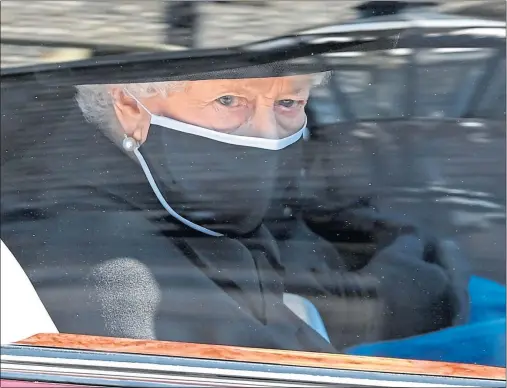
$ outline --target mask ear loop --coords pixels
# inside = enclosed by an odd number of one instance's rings
[[[125,151],[129,152],[133,152],[139,162],[145,176],[159,202],[171,216],[190,228],[205,234],[215,237],[222,237],[223,235],[196,224],[179,215],[166,201],[159,189],[155,181],[147,163],[139,150],[140,145],[138,141],[131,137],[125,135],[125,137],[122,144]],[[151,112],[136,98],[129,92],[126,89],[125,92],[131,96],[137,103],[151,115]]]
[[[140,106],[151,116],[152,116],[152,114],[134,95],[126,89],[124,87],[123,91],[136,101],[139,105]]]

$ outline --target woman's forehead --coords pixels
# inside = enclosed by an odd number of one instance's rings
[[[264,93],[298,93],[311,87],[312,79],[311,75],[296,75],[296,76],[261,78],[235,79],[204,80],[196,81],[189,81],[186,88],[188,92],[213,93],[226,93],[230,92],[263,94]]]
[[[260,92],[279,91],[296,93],[304,89],[311,87],[312,83],[312,75],[304,74],[306,75],[298,75],[282,77],[257,78],[235,79],[221,79],[205,80],[187,81],[184,89],[188,91],[230,91],[253,91]]]

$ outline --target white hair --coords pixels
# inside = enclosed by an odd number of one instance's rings
[[[75,97],[85,119],[89,122],[96,125],[108,135],[114,142],[121,142],[124,136],[115,114],[113,98],[110,92],[112,87],[119,88],[125,90],[137,98],[145,98],[160,95],[165,96],[172,91],[181,90],[184,88],[187,81],[167,81],[165,82],[139,83],[119,84],[106,84],[80,85],[76,86],[77,92]],[[329,72],[314,74],[312,85],[315,86],[321,85],[326,82],[329,77]]]
[[[82,85],[76,86],[77,93],[75,98],[84,117],[88,122],[96,125],[115,141],[121,141],[123,136],[120,126],[115,114],[113,98],[111,94],[111,88],[116,87],[125,90],[137,98],[146,98],[158,95],[166,96],[172,90],[181,89],[185,83],[178,81],[171,81],[169,82],[135,83],[123,84],[104,84]]]

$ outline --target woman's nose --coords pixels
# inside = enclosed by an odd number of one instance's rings
[[[256,104],[251,121],[253,127],[252,129],[255,133],[255,137],[261,137],[271,139],[277,139],[279,136],[278,130],[278,126],[274,109],[272,101],[263,101]]]

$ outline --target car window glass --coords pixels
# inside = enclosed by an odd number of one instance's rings
[[[478,106],[474,110],[476,117],[484,118],[488,118],[492,117],[500,119],[505,116],[505,104],[506,100],[505,91],[505,83],[506,85],[505,76],[505,60],[501,60],[496,69],[493,73],[494,75],[490,80],[483,98],[478,102]]]
[[[11,0],[2,2],[1,171],[1,239],[18,260],[59,332],[117,337],[465,363],[505,367],[505,36],[502,22],[455,16],[445,5],[371,17],[348,4],[331,1],[214,2],[147,1],[113,3],[36,1],[29,8]]]
[[[457,49],[441,48],[420,51],[416,56],[417,70],[417,80],[421,83],[417,87],[417,94],[416,115],[435,117],[453,115],[471,95],[472,91],[478,87],[479,79],[487,70],[488,59],[494,55],[494,51],[484,48],[461,48]]]
[[[337,57],[332,56],[329,61],[336,67],[335,77],[343,92],[347,95],[355,115],[363,119],[382,119],[403,116],[405,111],[405,97],[407,86],[407,69],[408,65],[406,53],[402,50],[390,49],[379,52],[356,52],[336,53]]]

